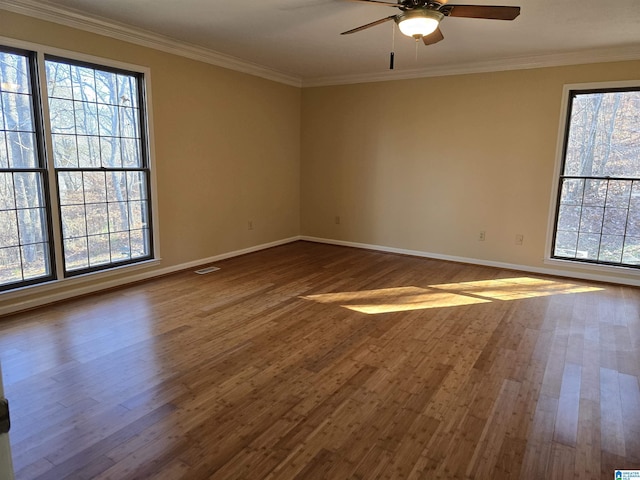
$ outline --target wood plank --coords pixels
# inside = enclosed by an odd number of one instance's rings
[[[222,269],[206,277],[185,272],[0,319],[0,352],[13,414],[11,438],[18,480],[45,479],[250,479],[497,478],[503,479],[612,478],[613,468],[637,468],[640,463],[640,289],[536,276],[519,272],[306,242],[297,242],[216,263]]]

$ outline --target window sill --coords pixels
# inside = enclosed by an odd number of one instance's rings
[[[161,259],[152,259],[137,263],[117,267],[107,270],[88,273],[72,277],[54,280],[43,283],[31,285],[5,291],[0,293],[0,300],[4,303],[11,303],[13,305],[0,307],[0,316],[23,309],[32,307],[18,300],[24,297],[30,297],[41,296],[49,300],[42,304],[56,301],[128,283],[151,276],[145,273],[131,275],[135,272],[161,265]]]
[[[551,258],[545,258],[544,264],[556,267],[568,268],[590,272],[605,274],[622,275],[636,277],[640,277],[640,269],[636,268],[621,266],[603,265],[580,262],[576,261]]]

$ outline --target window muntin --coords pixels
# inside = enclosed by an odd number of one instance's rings
[[[150,174],[144,144],[141,102],[142,95],[140,74],[74,62],[64,59],[47,57],[45,64],[47,80],[53,156],[57,182],[62,226],[65,274],[72,275],[152,258],[149,191]]]
[[[640,267],[640,89],[609,89],[605,90],[572,91],[570,95],[567,126],[552,249],[552,258],[627,267]]]
[[[1,48],[0,53],[0,291],[52,279],[54,271],[54,265],[50,238],[47,178],[42,152],[41,135],[42,129],[37,100],[37,85],[33,55],[23,51]]]

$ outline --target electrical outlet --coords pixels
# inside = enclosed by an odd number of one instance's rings
[[[515,239],[515,244],[518,245],[523,245],[524,236],[521,234],[516,234]]]
[[[340,216],[335,216],[335,217],[334,221],[336,225],[340,225],[341,221],[341,220]]]
[[[253,228],[253,221],[249,220],[248,223],[248,230],[253,230],[254,226]]]
[[[478,236],[478,240],[481,241],[485,241],[486,237],[486,235],[485,231],[480,231]]]

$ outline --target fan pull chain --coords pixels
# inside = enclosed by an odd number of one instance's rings
[[[396,25],[394,21],[392,24],[392,47],[390,55],[390,60],[389,69],[392,70],[394,69],[394,59],[395,55],[394,51],[395,49],[395,35]]]
[[[418,59],[418,52],[419,48],[418,47],[419,43],[419,39],[417,38],[416,37],[415,44],[416,48],[415,49],[415,60],[417,63]]]

